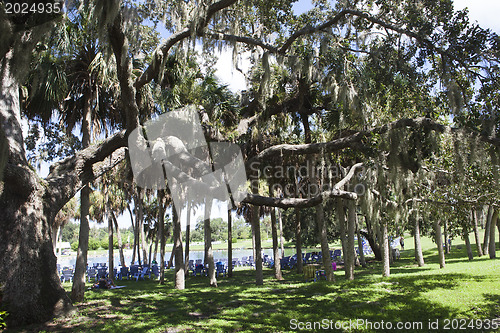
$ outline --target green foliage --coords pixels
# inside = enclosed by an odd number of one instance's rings
[[[100,245],[101,245],[99,241],[93,238],[89,238],[88,246],[89,250],[95,250],[99,249]]]
[[[79,245],[78,241],[75,241],[70,243],[71,249],[73,251],[77,251],[78,249],[78,245]]]

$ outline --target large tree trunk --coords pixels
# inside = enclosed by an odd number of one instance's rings
[[[498,222],[498,209],[494,209],[494,211],[491,220],[490,227],[489,254],[491,259],[497,258],[496,257],[496,251],[495,232],[495,228]]]
[[[383,266],[383,270],[382,274],[385,278],[386,277],[390,276],[390,252],[391,250],[389,244],[388,235],[387,222],[384,218],[381,222],[380,231],[381,236],[380,238]]]
[[[335,278],[332,266],[331,259],[329,251],[329,246],[327,236],[327,231],[326,224],[324,218],[324,213],[323,204],[316,205],[316,218],[318,226],[319,236],[321,244],[322,254],[322,260],[326,275],[327,281],[334,281]]]
[[[117,235],[118,244],[120,260],[120,264],[123,268],[124,267],[126,266],[123,249],[123,244],[121,236],[121,232],[120,232],[118,223],[115,215],[113,211],[110,211],[111,218],[112,218]]]
[[[421,243],[420,232],[420,225],[419,220],[417,217],[415,220],[414,239],[415,255],[415,259],[419,267],[423,267],[424,265],[424,260]]]
[[[436,243],[437,246],[439,259],[440,267],[442,270],[445,266],[445,257],[443,247],[443,239],[441,231],[441,227],[440,223],[436,218],[433,223],[435,233]]]
[[[232,277],[233,270],[232,261],[232,219],[231,208],[229,208],[228,211],[228,269],[227,267],[228,273],[228,277]]]
[[[493,207],[490,205],[488,208],[486,216],[486,220],[484,232],[483,245],[483,254],[488,255],[489,255],[489,248],[490,230],[491,220],[493,213]]]
[[[160,261],[159,265],[160,269],[159,284],[162,285],[166,282],[164,281],[165,273],[165,232],[164,217],[165,215],[164,210],[164,206],[165,190],[159,190],[158,192],[159,212],[158,217],[159,215],[158,222],[159,228],[158,230],[160,242]]]
[[[46,186],[29,166],[25,158],[20,118],[19,87],[11,76],[8,67],[3,62],[0,67],[2,78],[0,82],[0,131],[3,135],[1,157],[4,170],[0,185],[0,282],[2,286],[2,308],[8,312],[7,323],[11,327],[41,322],[51,319],[55,315],[62,314],[72,309],[71,303],[61,285],[57,271],[51,236],[51,227],[55,213],[49,218],[48,210],[53,208],[44,201]]]
[[[295,212],[295,225],[296,227],[295,231],[296,245],[297,267],[297,273],[302,274],[303,267],[302,250],[302,233],[300,215],[300,209],[296,207]]]
[[[181,226],[180,219],[178,215],[174,205],[172,205],[173,225],[175,253],[175,288],[181,290],[185,289],[185,272],[182,243],[181,230]]]
[[[272,235],[273,249],[274,271],[275,278],[278,280],[283,280],[280,261],[278,243],[278,235],[277,228],[276,209],[278,208],[272,207],[271,210],[271,225]]]
[[[80,223],[79,244],[73,280],[73,283],[71,296],[74,301],[81,302],[84,300],[85,286],[85,274],[87,267],[88,241],[89,237],[89,220],[90,198],[91,189],[89,183],[85,184],[80,193]],[[87,148],[90,144],[91,140],[92,128],[91,96],[88,92],[84,97],[84,101],[82,121],[82,147]]]
[[[212,200],[207,198],[205,203],[204,224],[204,231],[205,253],[205,263],[204,261],[205,267],[208,262],[208,274],[210,282],[210,286],[217,287],[217,280],[216,276],[212,245],[212,240],[210,220],[211,216]]]
[[[477,219],[476,211],[474,208],[471,212],[472,221],[473,229],[475,237],[476,246],[478,254],[478,257],[481,257],[483,254],[479,236],[479,233]]]
[[[189,201],[187,204],[187,213],[186,228],[185,255],[184,264],[185,262],[185,276],[187,277],[189,273],[189,260],[190,238],[190,233],[191,225],[190,227],[191,213],[191,204]]]

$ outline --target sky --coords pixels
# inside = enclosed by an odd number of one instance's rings
[[[488,28],[500,35],[500,21],[498,18],[500,11],[500,0],[454,0],[455,9],[462,9],[467,7],[469,11],[469,16],[472,22],[477,22],[482,28]],[[223,49],[216,64],[216,75],[223,84],[227,84],[229,88],[234,92],[239,92],[246,89],[246,82],[243,74],[236,70],[232,64],[232,49]],[[227,221],[227,206],[223,204],[214,203],[212,210],[212,218],[221,217]],[[296,14],[304,13],[312,7],[310,0],[300,0],[293,5],[293,9]],[[126,228],[130,226],[130,217],[127,211],[125,215],[121,215],[118,219],[119,224],[121,228]],[[196,220],[203,214],[203,207],[193,211],[191,218],[192,228],[196,224]],[[248,55],[243,54],[239,60],[239,67],[245,69],[249,68],[249,64]],[[43,165],[40,173],[43,178],[48,172],[48,165]],[[186,212],[185,209],[181,215],[181,221],[186,221]],[[96,223],[91,222],[91,227],[96,226]]]

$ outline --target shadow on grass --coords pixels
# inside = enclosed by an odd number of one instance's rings
[[[456,290],[464,287],[464,282],[483,282],[491,278],[486,275],[472,275],[460,272],[441,271],[427,266],[420,268],[415,265],[412,256],[404,256],[391,267],[391,277],[381,278],[381,263],[371,261],[367,268],[355,268],[356,280],[347,282],[342,271],[336,271],[336,282],[330,283],[325,281],[304,283],[303,276],[291,271],[284,271],[285,282],[272,279],[272,270],[264,269],[265,279],[263,286],[255,286],[255,270],[235,270],[233,279],[223,278],[218,280],[219,288],[208,287],[208,277],[187,277],[185,290],[174,290],[173,285],[173,272],[168,270],[166,285],[159,286],[157,281],[117,281],[117,285],[127,285],[124,289],[91,291],[86,292],[86,301],[77,305],[79,312],[72,318],[58,319],[46,324],[23,328],[22,332],[136,332],[157,331],[164,332],[205,331],[233,332],[237,331],[260,332],[291,331],[291,319],[303,322],[326,322],[333,323],[360,319],[371,322],[421,322],[425,329],[429,320],[451,318],[463,315],[452,303],[448,306],[428,296],[433,293],[452,293]],[[496,318],[500,312],[500,296],[489,292],[477,306],[469,310],[480,318]],[[437,251],[429,250],[425,262],[435,264],[437,260]],[[463,253],[458,251],[449,259],[461,262]],[[374,331],[360,327],[362,331]],[[491,281],[497,281],[496,275]]]

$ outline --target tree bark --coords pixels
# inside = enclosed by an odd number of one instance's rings
[[[367,240],[377,261],[382,261],[382,256],[380,247],[375,240],[375,237],[373,228],[371,223],[367,217],[365,215],[365,220],[367,227],[367,231],[360,230],[361,235],[363,235]]]
[[[114,255],[113,236],[114,236],[113,231],[113,224],[112,217],[111,219],[109,215],[108,218],[108,257],[109,277],[110,279],[114,280]]]
[[[91,189],[89,183],[85,183],[80,193],[80,223],[79,244],[73,280],[73,283],[71,296],[74,301],[81,302],[84,300],[85,286],[85,273],[87,269],[88,242],[89,236],[89,220],[90,198]],[[82,147],[85,148],[89,147],[91,141],[92,127],[92,118],[91,101],[92,97],[89,92],[84,95],[84,102],[82,120]]]
[[[253,205],[251,207],[251,219],[252,233],[255,240],[255,244],[254,248],[255,254],[254,258],[256,269],[256,285],[263,285],[263,272],[262,261],[261,242],[260,227],[259,210],[259,206]],[[259,182],[256,177],[252,177],[250,181],[253,194],[258,194],[259,188]]]
[[[494,209],[491,220],[490,226],[489,247],[489,253],[490,259],[492,259],[496,258],[496,251],[495,232],[495,228],[498,222],[498,209]]]
[[[131,221],[131,224],[134,236],[133,245],[133,251],[132,255],[131,264],[132,266],[135,262],[136,255],[137,237],[137,232],[136,223],[134,222],[134,218],[130,205],[127,205],[127,208],[129,212]],[[136,199],[135,202],[137,202]]]
[[[281,210],[278,207],[278,220],[279,224],[280,240],[281,254],[279,258],[283,258],[285,254],[284,249],[284,244],[283,227]]]
[[[347,238],[346,251],[349,255],[345,262],[346,278],[349,280],[354,280],[355,258],[356,253],[355,248],[354,238],[356,221],[356,206],[354,201],[348,201],[347,206],[348,204],[348,215]]]
[[[433,222],[436,240],[436,243],[438,251],[439,260],[440,266],[441,269],[445,268],[445,257],[443,247],[443,241],[440,222],[436,219]]]
[[[445,220],[444,222],[444,242],[445,254],[449,254],[451,249],[450,250],[449,242],[448,225],[448,224]]]
[[[322,254],[322,260],[326,275],[327,281],[335,281],[335,278],[332,266],[331,259],[329,251],[329,246],[327,236],[327,231],[326,224],[324,218],[324,212],[323,205],[321,204],[316,206],[316,218],[318,226],[319,236],[321,244]]]
[[[229,208],[228,211],[228,267],[227,269],[228,271],[227,276],[231,278],[233,273],[232,256],[232,219],[231,208]]]
[[[274,271],[275,278],[280,281],[283,280],[281,269],[280,259],[279,255],[278,238],[277,226],[276,211],[279,208],[272,207],[271,210],[271,227],[272,235],[273,249]]]
[[[380,225],[381,233],[381,245],[383,265],[383,269],[382,276],[386,277],[390,276],[390,251],[388,235],[387,222],[385,219],[381,221],[381,227]]]
[[[212,200],[207,198],[205,203],[204,224],[204,231],[205,253],[205,263],[204,261],[205,267],[208,261],[208,274],[210,282],[210,286],[217,287],[217,283],[213,253],[212,246],[212,241],[210,221],[212,204]]]
[[[187,210],[186,231],[186,239],[185,244],[186,242],[185,251],[185,262],[184,260],[185,266],[185,276],[187,277],[189,274],[189,260],[190,238],[190,233],[191,225],[190,227],[191,213],[191,204],[189,201],[187,204]]]
[[[343,202],[341,198],[337,198],[336,201],[336,209],[339,226],[339,231],[342,249],[342,258],[344,259],[344,263],[345,265],[346,257],[346,238],[345,223],[346,225],[344,207]]]
[[[158,193],[159,210],[158,219],[159,228],[160,250],[160,261],[159,265],[160,269],[159,284],[162,285],[166,282],[164,280],[165,274],[165,230],[164,217],[165,215],[164,210],[164,206],[165,190],[159,190]]]
[[[119,250],[120,262],[121,266],[124,267],[126,266],[123,249],[123,244],[121,236],[121,232],[120,232],[118,223],[115,215],[113,211],[110,211],[111,218],[112,218],[117,235],[118,245]]]
[[[463,236],[465,243],[468,257],[469,261],[473,260],[473,255],[470,241],[469,236],[469,231],[467,227],[465,226],[463,226],[462,233],[463,231]]]
[[[473,229],[475,237],[476,246],[478,254],[478,257],[481,257],[483,255],[482,248],[480,241],[479,234],[477,219],[476,211],[474,208],[471,213]]]
[[[488,208],[486,216],[486,220],[484,232],[483,245],[483,252],[485,255],[489,255],[489,249],[490,231],[491,221],[493,213],[493,207],[490,205]]]
[[[424,259],[422,250],[420,234],[420,225],[418,217],[417,219],[416,217],[415,222],[414,239],[415,255],[415,259],[419,267],[423,267],[425,263],[424,264]]]
[[[296,245],[297,267],[297,272],[298,274],[302,274],[303,267],[302,252],[302,233],[300,215],[300,209],[295,209],[295,227],[296,225],[295,231]]]
[[[360,232],[360,228],[359,221],[356,213],[356,231],[358,242],[358,247],[360,255],[359,257],[360,259],[360,263],[362,267],[366,267],[366,262],[364,252],[363,243]]]
[[[183,259],[183,253],[181,231],[181,226],[180,219],[177,213],[176,209],[174,205],[172,205],[173,225],[174,238],[175,254],[175,289],[181,290],[185,289],[185,267]]]
[[[45,199],[47,186],[28,165],[25,156],[21,125],[21,117],[19,99],[19,87],[11,75],[8,63],[11,56],[7,56],[0,65],[0,131],[3,135],[1,154],[3,174],[0,178],[0,283],[2,287],[2,308],[8,312],[7,324],[12,327],[50,320],[55,315],[65,314],[72,310],[71,302],[61,285],[56,267],[56,261],[51,236],[51,226],[56,213],[49,214],[54,207],[49,205]]]

